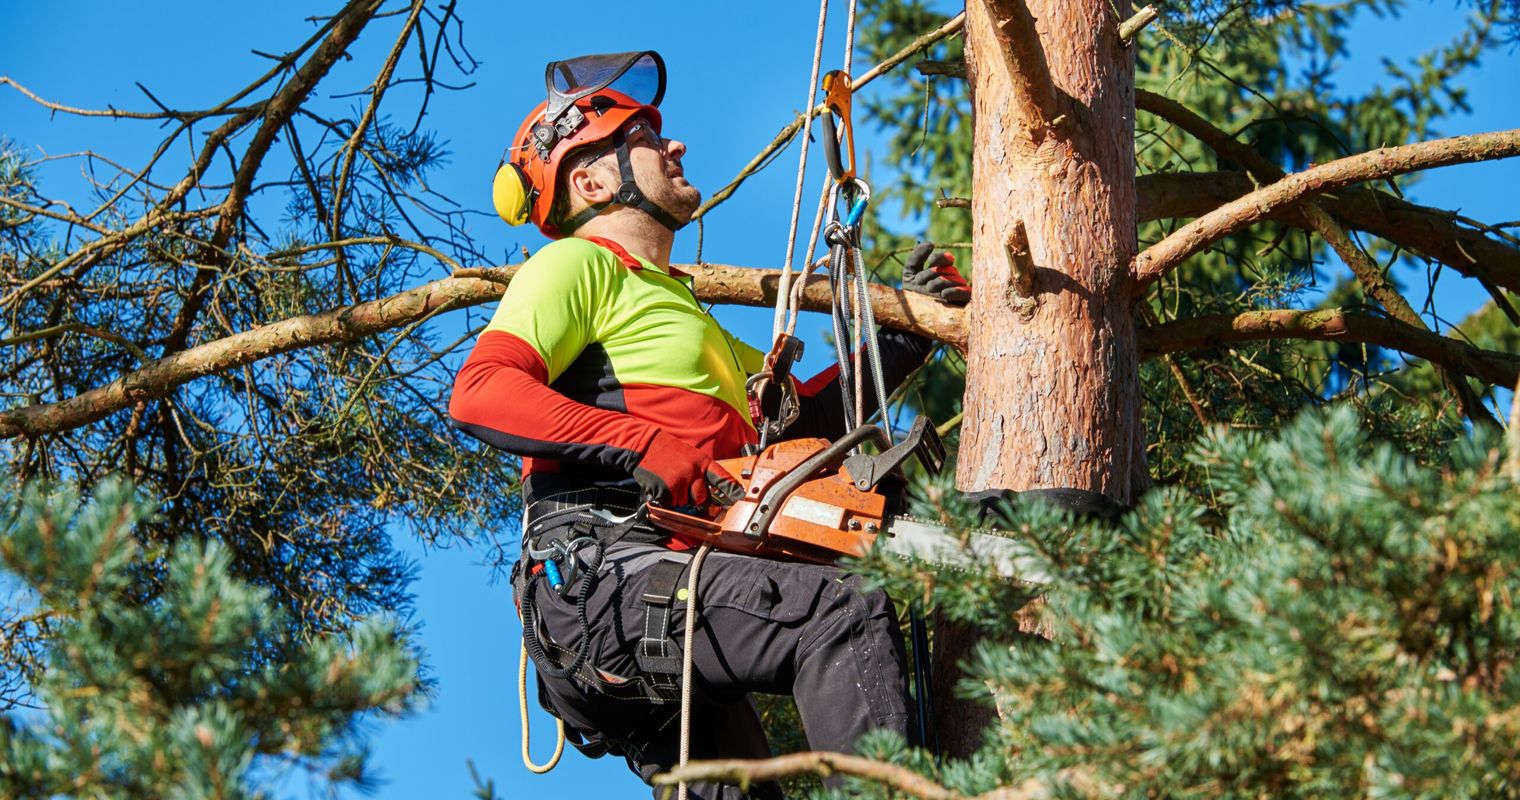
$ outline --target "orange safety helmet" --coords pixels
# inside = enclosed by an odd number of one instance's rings
[[[530,220],[547,236],[554,238],[570,235],[576,228],[614,203],[642,209],[673,231],[683,225],[646,198],[634,180],[623,132],[634,119],[645,119],[658,134],[662,123],[658,105],[663,96],[665,77],[663,60],[653,51],[584,56],[550,63],[546,69],[547,98],[524,119],[498,167],[493,182],[493,206],[506,223],[517,226]],[[573,152],[610,139],[618,156],[622,181],[612,202],[595,206],[556,226],[547,219],[555,201],[559,170]]]

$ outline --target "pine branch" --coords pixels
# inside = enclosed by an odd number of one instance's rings
[[[1520,293],[1520,248],[1459,223],[1457,212],[1418,205],[1379,190],[1352,187],[1316,200],[1346,226],[1378,236],[1410,252],[1436,260],[1466,276]],[[1138,223],[1165,219],[1199,217],[1258,188],[1245,173],[1234,171],[1158,173],[1137,176]],[[1300,228],[1306,224],[1292,207],[1270,213],[1269,218]],[[970,198],[952,197],[936,199],[936,208],[970,208]],[[1498,303],[1504,295],[1492,293]]]
[[[1232,315],[1212,315],[1179,320],[1140,330],[1139,340],[1142,357],[1147,358],[1166,353],[1215,347],[1231,342],[1294,339],[1358,342],[1392,348],[1464,372],[1491,385],[1510,386],[1520,380],[1520,355],[1484,350],[1462,342],[1386,318],[1351,312],[1336,308],[1310,311],[1288,309],[1255,311]]]
[[[1195,220],[1139,254],[1135,259],[1134,274],[1138,291],[1219,239],[1297,203],[1305,197],[1324,193],[1357,183],[1386,178],[1414,171],[1449,165],[1511,157],[1520,153],[1520,129],[1455,137],[1375,150],[1316,166],[1250,193]]]
[[[385,331],[416,323],[426,316],[498,300],[516,267],[459,270],[455,275],[384,298],[266,324],[163,357],[105,385],[59,401],[0,412],[0,438],[44,435],[83,426],[139,402],[163,397],[190,380],[243,366],[275,355],[309,347],[358,341]],[[871,286],[873,306],[880,324],[930,337],[959,348],[966,346],[960,310],[927,297],[876,284]],[[774,305],[780,271],[711,264],[674,266],[695,276],[695,292],[703,302],[758,306]],[[802,295],[803,309],[823,312],[832,306],[826,279],[820,278],[809,282]]]
[[[1350,227],[1379,236],[1409,251],[1435,259],[1466,275],[1520,291],[1520,249],[1472,228],[1457,224],[1457,212],[1417,205],[1376,189],[1352,188],[1316,198],[1319,203]],[[1199,217],[1258,188],[1245,173],[1232,171],[1189,173],[1159,173],[1137,176],[1140,222],[1174,218]],[[1291,207],[1277,210],[1268,217],[1301,228],[1305,223]]]
[[[136,221],[114,234],[101,237],[80,247],[0,299],[0,306],[11,305],[32,289],[47,282],[68,268],[77,266],[80,273],[137,237],[183,216],[173,211],[198,183],[211,164],[213,156],[232,136],[264,112],[270,101],[262,101],[240,108],[235,104],[277,76],[286,73],[299,57],[320,40],[329,36],[343,16],[341,12],[327,22],[311,37],[293,52],[281,59],[265,74],[215,107],[181,121],[175,131],[160,144],[141,171],[114,192],[86,219],[92,219],[111,208],[149,174],[156,163],[168,150],[170,145],[197,120],[230,112],[234,115],[208,134],[187,174]]]
[[[1423,320],[1376,263],[1352,241],[1343,228],[1313,199],[1306,199],[1296,209],[1308,228],[1321,236],[1342,259],[1368,294],[1395,319],[1414,328],[1428,330]],[[1143,90],[1136,90],[1137,108],[1160,116],[1201,141],[1222,157],[1243,165],[1254,180],[1263,184],[1283,181],[1286,173],[1253,148],[1213,125],[1181,104],[1163,96]],[[1463,415],[1477,422],[1497,427],[1497,422],[1461,376],[1446,368],[1439,369],[1443,383],[1457,399]]]

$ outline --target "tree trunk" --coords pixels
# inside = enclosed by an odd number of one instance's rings
[[[1072,488],[1098,492],[1126,504],[1147,484],[1130,267],[1136,252],[1133,59],[1118,37],[1114,5],[1101,0],[967,0],[968,73],[974,106],[973,240],[974,296],[969,312],[968,369],[957,483],[962,490]],[[939,697],[940,740],[951,754],[963,754],[981,738],[958,723],[975,715],[944,692]],[[956,663],[966,652],[962,643],[942,639],[939,663]],[[1127,15],[1129,4],[1120,2],[1117,14]]]
[[[1033,42],[1019,42],[1018,18],[998,30],[998,6],[1024,11],[1022,1],[970,0],[967,23],[969,76],[975,110],[973,199],[975,296],[970,310],[968,371],[958,484],[964,490],[992,488],[1076,488],[1099,492],[1126,504],[1144,484],[1143,432],[1140,423],[1138,360],[1129,268],[1136,253],[1136,201],[1133,139],[1134,99],[1132,55],[1119,42],[1115,15],[1108,0],[1028,0]],[[1009,70],[1009,52],[1017,52],[1018,74]],[[1029,275],[1022,290],[1014,276]]]

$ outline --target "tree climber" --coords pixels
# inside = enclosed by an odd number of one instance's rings
[[[770,752],[749,692],[794,694],[811,748],[851,752],[861,734],[880,727],[911,737],[900,630],[889,598],[836,568],[714,552],[700,572],[701,618],[694,643],[683,642],[685,571],[695,544],[650,527],[636,513],[644,502],[693,507],[732,502],[744,491],[716,462],[759,442],[745,391],[746,377],[764,368],[764,353],[736,340],[702,309],[686,275],[668,264],[675,231],[688,223],[702,196],[683,176],[684,143],[662,137],[663,61],[648,51],[571,59],[547,66],[548,100],[526,117],[502,160],[493,192],[497,210],[509,224],[531,221],[553,240],[522,265],[456,379],[449,412],[457,428],[523,459],[524,557],[513,569],[513,591],[524,616],[525,643],[539,673],[539,703],[565,722],[568,737],[586,755],[620,754],[645,781],[677,764],[680,655],[691,645],[696,675],[691,749],[693,758],[768,757]],[[844,433],[837,367],[797,387],[802,411],[784,436],[836,438]],[[905,272],[911,288],[965,304],[965,284],[945,254],[931,262],[929,245],[916,248]],[[888,329],[881,334],[886,383],[895,388],[928,357],[930,341]],[[693,798],[743,798],[740,787],[693,784]],[[748,797],[780,797],[777,784],[751,785]]]

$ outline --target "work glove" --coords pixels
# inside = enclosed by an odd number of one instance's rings
[[[902,282],[904,290],[929,295],[951,305],[964,306],[969,303],[971,296],[970,285],[954,265],[954,256],[948,252],[942,251],[935,253],[933,243],[921,242],[911,251],[904,265]]]
[[[744,496],[744,488],[721,466],[703,451],[660,429],[656,433],[632,473],[647,500],[669,507],[693,506],[702,507],[712,501],[725,506],[735,503]]]

